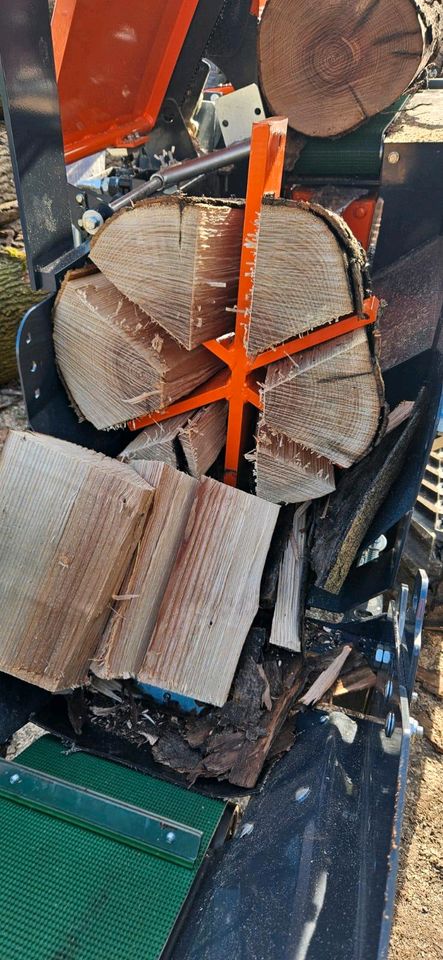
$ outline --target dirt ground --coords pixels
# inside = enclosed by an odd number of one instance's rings
[[[397,894],[396,911],[391,942],[390,960],[442,960],[443,956],[443,634],[426,633],[419,668],[418,700],[413,709],[413,713],[426,732],[423,739],[413,739]],[[0,450],[9,427],[25,428],[26,420],[17,382],[0,389]],[[41,734],[39,728],[30,723],[14,736],[7,755],[12,759]]]
[[[419,670],[421,682],[417,684],[418,700],[413,707],[413,714],[424,728],[424,739],[414,738],[412,749],[397,894],[396,911],[391,941],[390,960],[416,960],[420,958],[439,960],[443,957],[443,634],[425,632]]]

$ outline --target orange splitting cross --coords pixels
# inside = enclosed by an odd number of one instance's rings
[[[374,296],[365,300],[365,316],[350,315],[253,357],[248,356],[246,345],[252,305],[261,207],[263,198],[280,196],[286,139],[287,119],[271,118],[253,125],[246,197],[236,316],[235,332],[218,339],[206,341],[203,345],[225,363],[225,367],[202,387],[197,388],[192,394],[162,410],[130,421],[127,426],[133,431],[221,400],[228,401],[228,419],[224,479],[226,483],[235,486],[242,457],[246,451],[247,431],[247,413],[249,404],[260,410],[262,405],[256,371],[269,364],[376,321],[379,302]]]

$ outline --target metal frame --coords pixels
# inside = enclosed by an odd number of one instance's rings
[[[107,836],[117,841],[190,867],[195,865],[201,845],[202,832],[186,825],[169,820],[151,812],[22,765],[18,762],[0,759],[0,796]]]
[[[72,255],[73,240],[68,190],[63,154],[63,143],[47,0],[14,0],[14,3],[0,3],[0,92],[8,135],[30,278],[35,290],[45,286],[45,274],[49,265],[61,258]]]

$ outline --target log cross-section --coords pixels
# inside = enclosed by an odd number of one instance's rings
[[[138,203],[133,209],[124,210],[107,221],[93,239],[91,247],[91,258],[108,279],[189,351],[208,339],[228,332],[234,325],[233,308],[235,304],[238,281],[244,208],[242,201],[214,200],[177,196],[156,198]]]
[[[262,90],[272,112],[287,116],[291,127],[308,136],[319,137],[335,136],[351,130],[393,103],[424,68],[435,50],[438,39],[441,3],[427,0],[361,0],[351,3],[347,0],[268,0],[260,26],[258,57]]]

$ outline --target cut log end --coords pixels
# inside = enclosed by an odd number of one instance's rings
[[[99,429],[111,428],[143,414],[158,410],[191,392],[219,369],[221,363],[202,346],[190,352],[179,345],[141,310],[124,296],[100,272],[66,279],[54,307],[54,344],[58,366],[68,392],[77,410]]]
[[[233,326],[232,308],[235,304],[239,272],[244,209],[241,201],[221,201],[178,196],[157,198],[142,202],[108,220],[93,239],[91,247],[91,258],[110,281],[130,300],[135,303],[188,351],[205,341],[230,331]]]
[[[438,36],[440,4],[431,4],[423,0],[375,0],[351,4],[345,0],[319,0],[314,4],[306,0],[268,0],[259,30],[259,66],[262,89],[273,113],[289,117],[289,126],[306,135],[316,137],[337,136],[353,129],[394,102],[425,66],[434,51]]]

